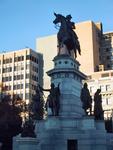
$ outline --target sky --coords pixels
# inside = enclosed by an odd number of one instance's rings
[[[55,27],[53,23],[54,18],[55,20],[54,12],[61,14],[65,16],[69,14],[73,15],[72,16],[72,21],[76,23],[85,21],[90,20],[94,21],[95,22],[102,22],[103,26],[103,31],[106,32],[113,31],[113,0],[0,0],[0,53],[4,52],[21,49],[27,47],[29,47],[35,50],[36,44],[36,38],[38,38],[54,34],[56,34],[58,31]]]

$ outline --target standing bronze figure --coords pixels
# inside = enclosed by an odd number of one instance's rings
[[[55,87],[54,83],[51,83],[51,88],[49,89],[44,89],[40,87],[40,89],[43,91],[47,91],[51,93],[49,94],[46,102],[46,109],[49,107],[51,110],[52,116],[59,116],[60,102],[60,92],[59,83],[57,87]]]
[[[89,109],[90,110],[90,114],[91,116],[92,106],[92,99],[90,95],[90,94],[87,83],[84,83],[84,85],[81,91],[81,95],[80,96],[82,103],[82,107],[85,111],[86,114],[88,114],[87,110]]]
[[[76,34],[73,30],[74,28],[75,30],[75,27],[74,22],[71,22],[71,17],[72,19],[71,15],[68,15],[65,17],[60,14],[58,14],[54,13],[54,14],[56,18],[53,22],[55,24],[61,23],[61,25],[59,31],[57,35],[58,42],[59,52],[58,54],[60,54],[60,52],[61,48],[65,45],[67,47],[69,55],[71,55],[71,51],[74,51],[75,57],[76,58],[77,56],[76,52],[78,49],[78,53],[81,54],[80,44],[79,43],[78,38]]]
[[[102,102],[101,93],[100,95],[101,90],[99,89],[98,88],[94,96],[94,115],[96,120],[103,120],[104,118],[104,112],[102,106]]]

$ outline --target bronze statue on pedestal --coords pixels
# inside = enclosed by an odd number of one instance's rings
[[[76,59],[77,55],[76,51],[78,50],[78,53],[81,54],[80,44],[79,43],[78,38],[76,34],[73,30],[74,28],[75,30],[75,26],[74,22],[71,22],[71,17],[72,19],[71,15],[68,15],[65,17],[60,14],[58,14],[54,13],[54,14],[56,18],[53,22],[54,24],[61,23],[61,25],[59,31],[57,35],[58,42],[58,46],[59,50],[58,55],[60,55],[61,48],[65,45],[68,51],[69,55],[71,55],[71,52],[74,51],[75,57]]]

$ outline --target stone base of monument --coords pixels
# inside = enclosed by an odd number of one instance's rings
[[[37,125],[37,135],[41,141],[39,145],[40,145],[40,150],[102,150],[100,149],[106,150],[106,131],[104,125],[104,121],[95,121],[93,116],[86,116],[84,111],[82,108],[82,104],[80,98],[80,93],[82,84],[81,80],[85,78],[84,74],[82,74],[79,70],[79,64],[76,60],[71,57],[67,55],[59,55],[61,56],[56,56],[53,61],[54,61],[54,69],[51,70],[47,72],[48,74],[51,78],[51,82],[55,84],[56,87],[60,82],[60,93],[61,91],[60,100],[60,105],[59,116],[48,116],[47,120],[38,124]]]
[[[94,121],[94,118],[89,116],[90,117],[84,117],[82,120],[80,117],[80,119],[64,117],[49,117],[47,121],[43,123],[43,132],[38,130],[38,135],[40,139],[41,143],[40,144],[40,150],[101,150],[101,149],[106,150],[106,132],[104,126],[104,121],[100,121],[98,122]],[[73,146],[73,149],[72,148]]]
[[[17,136],[13,138],[13,150],[40,150],[39,143],[37,138],[25,137],[24,137]]]

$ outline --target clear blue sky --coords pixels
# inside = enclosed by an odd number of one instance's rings
[[[95,22],[102,22],[103,24],[103,28],[104,32],[111,31],[113,31],[113,0],[0,0],[0,52],[4,51],[15,50],[23,48],[28,47],[35,49],[36,42],[36,38],[45,36],[57,33],[57,31],[54,27],[54,26],[53,22],[54,18],[53,12],[60,13],[64,15],[66,15],[71,14],[73,18],[72,19],[75,23],[84,21],[89,20],[91,20]]]

